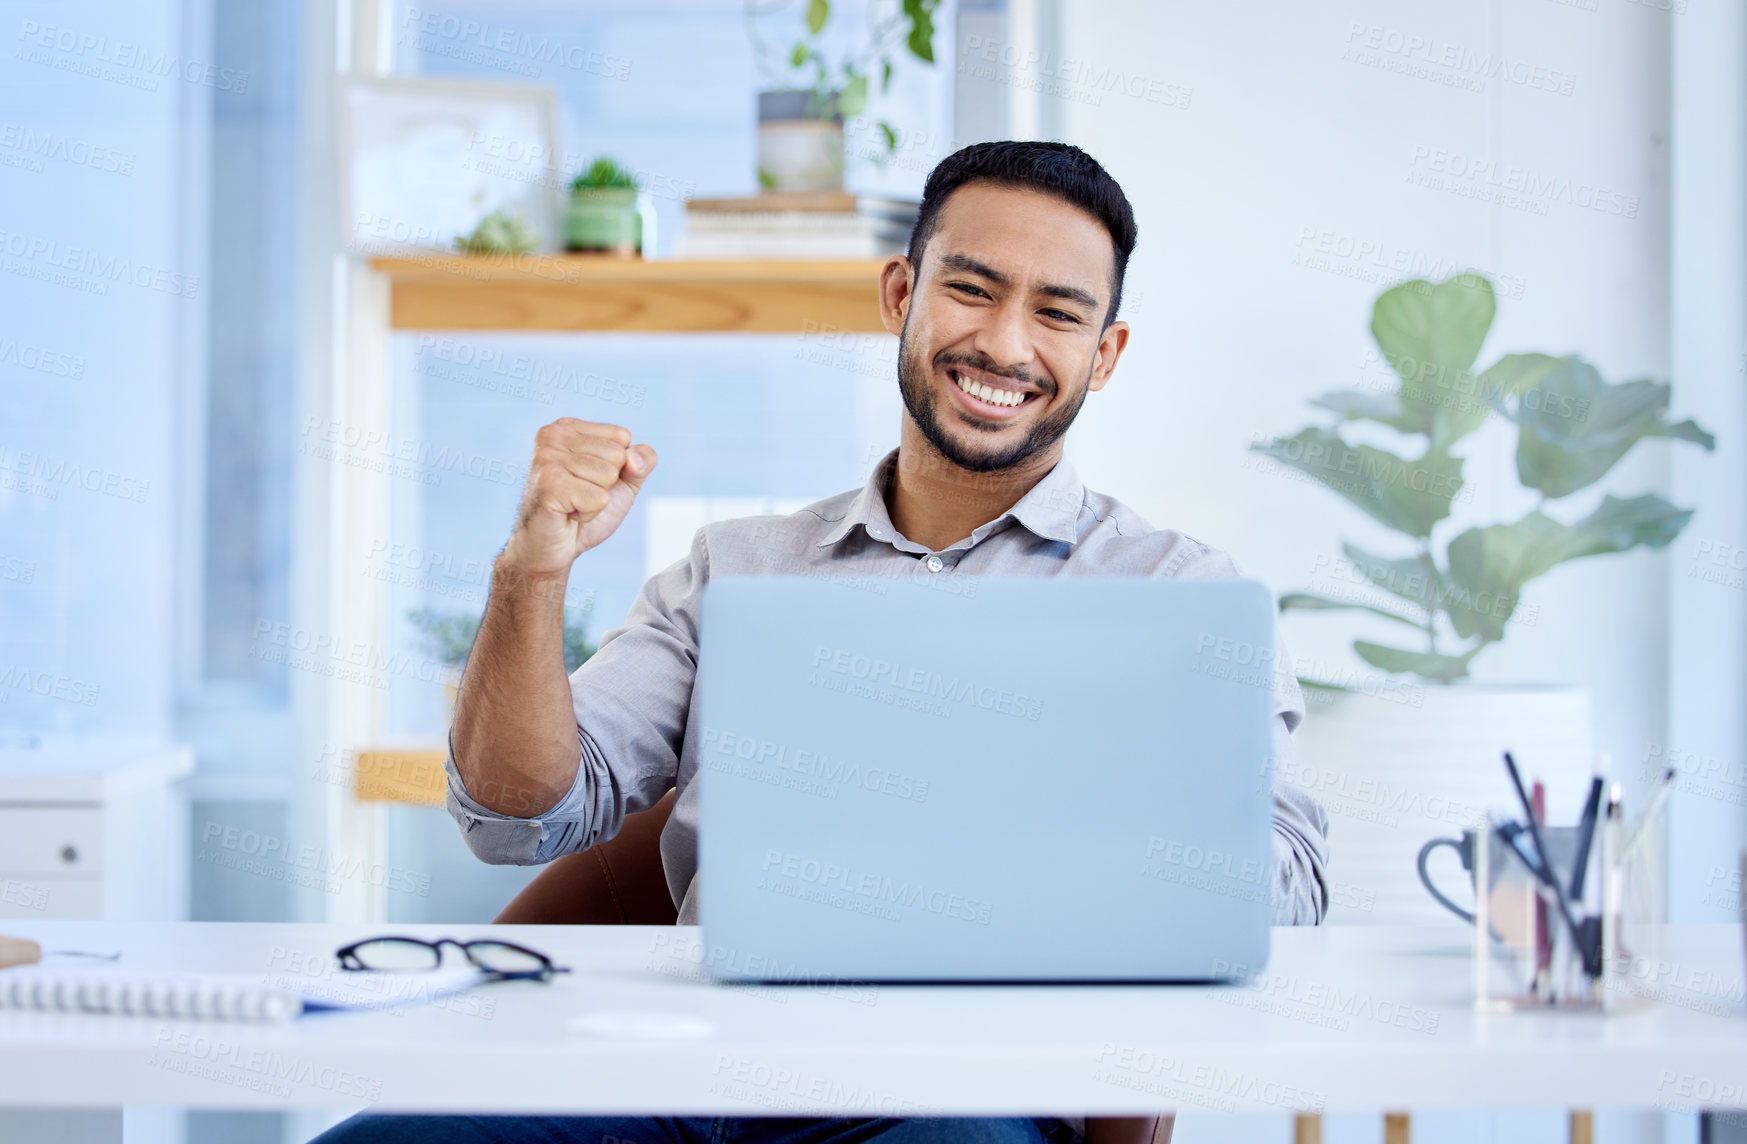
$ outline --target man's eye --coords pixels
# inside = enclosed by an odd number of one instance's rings
[[[1042,311],[1044,316],[1052,320],[1077,323],[1079,319],[1073,315],[1057,310],[1049,309]]]
[[[988,297],[985,291],[973,285],[966,283],[950,283],[949,288],[982,297]]]

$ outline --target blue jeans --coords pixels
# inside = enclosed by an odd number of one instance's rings
[[[402,1115],[359,1114],[327,1131],[310,1144],[861,1144],[875,1140],[880,1144],[1064,1144],[1071,1139],[1071,1128],[1051,1118],[834,1119],[671,1117],[617,1117]]]

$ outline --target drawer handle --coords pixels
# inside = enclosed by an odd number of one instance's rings
[[[79,854],[76,848],[72,844],[68,844],[63,846],[59,853],[60,857],[64,863],[71,864],[76,863],[79,858]]]

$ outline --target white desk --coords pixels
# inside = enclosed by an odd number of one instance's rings
[[[543,950],[577,971],[549,985],[494,985],[446,1008],[306,1017],[282,1027],[64,1015],[0,1014],[0,1105],[107,1106],[134,1102],[208,1108],[315,1107],[767,1115],[1149,1113],[1172,1107],[1226,1110],[1406,1107],[1591,1107],[1689,1109],[1747,1105],[1747,1014],[1743,1014],[1740,933],[1732,926],[1674,930],[1665,1003],[1624,1015],[1481,1016],[1471,1011],[1466,931],[1454,925],[1418,931],[1355,927],[1275,931],[1275,955],[1263,988],[1219,987],[726,987],[707,983],[698,967],[696,930],[666,928],[396,927],[427,936],[503,936]],[[333,948],[371,931],[328,925],[10,923],[7,928],[63,948],[120,948],[127,964],[262,973],[328,972]],[[610,1029],[644,1020],[660,1027],[640,1034]],[[595,1033],[570,1031],[572,1018],[594,1018]]]

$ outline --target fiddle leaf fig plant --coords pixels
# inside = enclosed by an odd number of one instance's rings
[[[1254,444],[1251,448],[1329,488],[1404,538],[1404,555],[1378,555],[1346,542],[1342,552],[1362,579],[1389,594],[1375,602],[1356,602],[1303,591],[1282,596],[1281,611],[1357,610],[1417,629],[1416,647],[1355,640],[1354,652],[1376,668],[1448,684],[1467,675],[1474,656],[1503,637],[1527,583],[1569,560],[1670,544],[1693,515],[1650,493],[1622,499],[1609,494],[1591,513],[1569,520],[1548,505],[1598,483],[1638,442],[1662,436],[1714,449],[1714,437],[1690,420],[1669,421],[1670,385],[1647,379],[1608,384],[1593,365],[1576,355],[1506,354],[1478,373],[1473,370],[1495,315],[1495,292],[1486,277],[1465,273],[1436,284],[1416,279],[1386,290],[1374,304],[1371,332],[1396,381],[1388,391],[1346,390],[1326,394],[1310,403],[1332,415],[1329,423]],[[1435,535],[1465,487],[1459,443],[1494,414],[1515,427],[1517,480],[1540,497],[1538,505],[1516,521],[1467,528],[1440,546]],[[1342,436],[1347,422],[1379,424],[1416,444],[1411,457]]]

